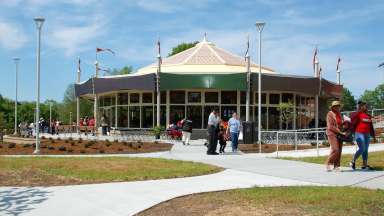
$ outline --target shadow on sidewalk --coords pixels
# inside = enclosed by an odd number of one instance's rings
[[[8,215],[17,216],[27,212],[34,209],[37,205],[47,200],[49,195],[51,192],[38,188],[11,188],[0,192],[0,215]]]

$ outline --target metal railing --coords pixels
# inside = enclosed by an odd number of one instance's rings
[[[310,129],[286,130],[264,131],[261,132],[261,142],[264,144],[276,144],[276,155],[278,158],[279,150],[279,145],[290,145],[294,146],[295,151],[297,151],[299,145],[305,145],[316,146],[317,155],[319,155],[319,145],[326,141],[327,141],[326,128],[314,128]]]

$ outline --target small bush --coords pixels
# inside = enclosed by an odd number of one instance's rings
[[[103,150],[99,150],[99,153],[104,154],[106,152]]]
[[[112,145],[111,143],[107,142],[105,145],[108,147]]]
[[[44,149],[48,147],[45,145],[41,145],[40,149],[41,148],[45,148]]]
[[[80,137],[78,140],[78,143],[82,143],[83,141],[82,137],[81,139]]]
[[[74,139],[71,137],[69,137],[68,140],[71,141]]]
[[[59,137],[56,139],[59,141],[61,141],[61,138]]]
[[[48,146],[48,150],[55,150],[55,147],[51,146]]]
[[[106,139],[105,141],[106,143],[110,143],[109,139]]]
[[[16,146],[16,144],[14,143],[9,143],[8,146],[8,148],[15,148]]]
[[[115,139],[114,142],[117,143],[118,143],[118,139]]]
[[[36,148],[36,143],[33,143],[32,146],[34,148]]]
[[[123,151],[123,149],[122,148],[118,148],[118,151]]]
[[[67,151],[68,153],[72,153],[73,151],[73,149],[68,149]]]
[[[136,147],[139,149],[143,146],[141,144]]]
[[[65,146],[61,146],[57,149],[60,151],[66,151],[67,150]]]
[[[84,150],[80,150],[81,155],[82,154],[86,153],[86,151]]]
[[[43,140],[47,138],[44,136],[42,136],[41,139],[43,139]]]
[[[67,143],[69,143],[69,140],[66,139],[64,142]]]
[[[158,144],[159,143],[156,139],[154,142],[154,144]]]
[[[73,141],[70,142],[71,146],[75,146],[75,142]]]
[[[90,148],[88,147],[92,146],[92,144],[88,142],[89,143],[87,143],[83,146],[86,148]]]
[[[52,139],[51,138],[50,143],[54,144],[52,143],[55,143],[55,141],[56,140]]]
[[[26,148],[32,147],[32,145],[30,144],[24,144],[23,147]]]
[[[128,144],[125,140],[123,143],[124,146],[128,146]]]

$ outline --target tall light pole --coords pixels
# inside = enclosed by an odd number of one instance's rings
[[[262,71],[261,66],[261,50],[262,32],[265,25],[265,22],[259,21],[255,24],[258,30],[259,34],[259,65],[258,84],[258,137],[257,141],[259,145],[259,153],[261,153],[261,75]]]
[[[315,59],[315,67],[316,75],[319,79],[319,88],[318,92],[315,97],[315,128],[318,128],[319,126],[319,95],[321,91],[321,79],[319,65],[319,61],[317,57]]]
[[[80,129],[79,131],[80,123],[79,125],[80,117],[80,99],[78,95],[76,98],[76,123],[77,133],[79,133]],[[77,78],[77,84],[81,83],[80,82],[81,75],[80,62],[80,57],[78,57],[78,61]]]
[[[160,94],[161,96],[160,89],[160,82],[161,64],[162,63],[161,56],[160,45],[160,41],[159,39],[157,44],[158,46],[158,52],[157,56],[158,62],[158,67],[156,75],[156,85],[157,101],[156,108],[157,108],[156,112],[157,120],[157,126],[160,127],[160,98],[161,100]]]
[[[15,81],[15,113],[14,130],[14,134],[16,135],[18,131],[18,125],[17,127],[18,119],[18,112],[17,108],[18,104],[18,76],[19,64],[20,58],[14,58],[15,66],[16,66]]]
[[[52,135],[52,101],[50,101],[49,106],[49,131]]]
[[[249,46],[249,36],[248,34],[247,41],[247,49],[245,57],[247,65],[247,84],[246,101],[246,121],[248,122],[250,118],[249,119],[250,109],[250,94],[251,90],[250,88],[251,76],[250,63]]]
[[[45,19],[41,17],[35,17],[34,20],[36,25],[37,31],[37,49],[36,53],[37,57],[36,74],[37,72],[36,85],[37,85],[36,108],[35,126],[36,130],[36,148],[34,152],[34,154],[38,154],[40,153],[40,149],[39,130],[40,130],[39,125],[39,114],[40,108],[39,110],[40,102],[40,57],[41,37],[41,30]]]

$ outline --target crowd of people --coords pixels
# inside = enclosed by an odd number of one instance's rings
[[[372,117],[368,112],[368,104],[359,100],[356,111],[352,112],[349,118],[341,115],[341,103],[338,101],[333,101],[331,105],[330,110],[327,114],[326,120],[327,124],[327,128],[326,132],[331,149],[329,156],[326,161],[326,171],[340,171],[340,166],[343,144],[343,142],[353,142],[355,139],[358,149],[355,153],[350,163],[351,169],[356,170],[356,160],[362,155],[363,165],[360,169],[367,170],[373,169],[368,164],[368,150],[371,137],[375,143],[375,134],[373,126]]]

